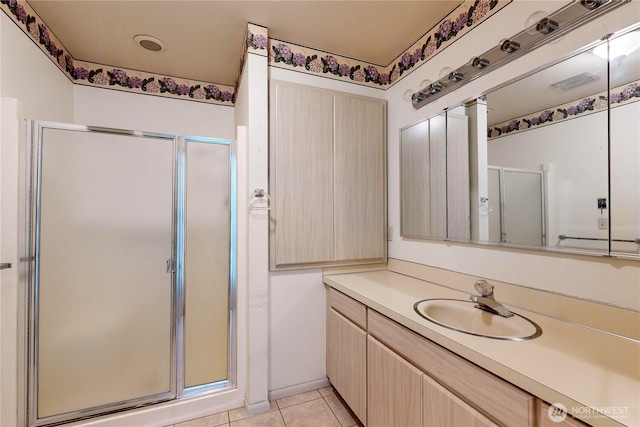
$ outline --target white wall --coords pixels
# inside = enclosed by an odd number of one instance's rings
[[[17,99],[22,107],[25,117],[42,120],[53,121],[71,122],[73,117],[73,99],[72,84],[69,80],[58,68],[22,31],[14,22],[3,13],[0,13],[1,33],[0,55],[2,59],[0,73],[2,97]]]
[[[640,22],[640,4],[636,0],[564,37],[559,41],[545,46],[507,65],[484,76],[418,110],[401,98],[406,89],[415,91],[422,79],[436,80],[440,69],[446,66],[457,68],[471,58],[497,45],[499,41],[523,30],[526,18],[534,11],[542,9],[552,12],[568,2],[548,2],[516,1],[511,4],[387,91],[388,117],[389,224],[394,230],[393,241],[389,242],[389,256],[450,270],[603,302],[640,310],[640,272],[637,261],[538,252],[439,242],[419,241],[400,238],[399,185],[399,129],[480,95],[504,81],[534,70],[556,57],[565,57],[585,45],[600,39],[604,35]]]
[[[77,124],[184,135],[233,139],[235,131],[234,124],[234,109],[230,107],[169,98],[138,94],[79,85],[75,85],[73,89],[74,99],[74,117],[73,122]]]
[[[325,328],[326,324],[325,293],[321,269],[305,269],[292,271],[274,272],[269,273],[269,382],[270,398],[277,398],[326,385]],[[384,91],[284,69],[270,67],[270,79],[290,82],[377,98],[384,99]]]
[[[245,400],[245,407],[250,414],[269,410],[268,393],[268,347],[269,343],[268,314],[268,233],[269,227],[268,212],[263,210],[252,211],[245,207],[246,222],[244,223],[246,234],[243,238],[247,246],[247,265],[239,273],[247,278],[238,284],[245,287],[246,295],[246,317],[247,373],[247,388]],[[245,149],[248,163],[246,172],[244,188],[239,188],[238,197],[242,194],[246,203],[255,189],[262,189],[268,192],[268,126],[267,57],[251,53],[247,55],[237,95],[235,116],[236,124],[247,132],[247,143]]]

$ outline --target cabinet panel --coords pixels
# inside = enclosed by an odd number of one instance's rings
[[[422,425],[422,372],[400,357],[369,335],[367,340],[368,374],[367,394],[368,398],[368,418],[367,427],[409,427]]]
[[[334,188],[335,228],[334,232],[336,259],[382,259],[385,255],[386,226],[385,219],[385,138],[385,103],[381,101],[351,96],[335,95],[334,100],[335,138],[335,184]]]
[[[493,419],[505,425],[522,427],[535,425],[535,398],[517,387],[488,372],[476,365],[386,318],[373,310],[368,309],[367,325],[369,333],[437,380],[449,389],[453,390],[467,402],[491,415]]]
[[[365,424],[367,403],[366,386],[367,376],[366,332],[358,327],[330,307],[327,312],[327,374],[332,384],[358,418]]]
[[[496,427],[498,426],[485,416],[432,379],[425,374],[423,377],[423,427],[461,426],[470,427]]]
[[[338,312],[362,328],[366,330],[366,306],[334,289],[328,286],[327,291],[327,298],[328,306],[333,308]]]
[[[271,108],[271,160],[272,178],[271,196],[273,200],[271,214],[273,227],[277,227],[277,232],[271,238],[272,266],[324,262],[334,259],[333,240],[333,144],[333,94],[304,86],[273,83],[270,96]]]

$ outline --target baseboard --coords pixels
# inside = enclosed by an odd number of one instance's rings
[[[245,398],[245,408],[247,415],[252,416],[250,415],[255,415],[260,414],[266,412],[270,410],[270,402],[268,401],[263,401],[250,404],[249,405]]]
[[[320,379],[296,385],[275,390],[269,391],[268,396],[269,400],[271,401],[310,391],[315,390],[321,388],[331,386],[329,381],[327,377]]]

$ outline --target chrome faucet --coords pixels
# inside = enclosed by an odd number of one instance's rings
[[[490,284],[485,280],[478,280],[474,285],[475,290],[481,295],[471,295],[470,300],[477,303],[476,307],[504,317],[510,317],[515,315],[501,304],[494,299],[494,286]]]

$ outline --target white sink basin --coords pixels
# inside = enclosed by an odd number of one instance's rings
[[[530,320],[515,313],[513,317],[505,317],[477,308],[474,302],[465,300],[449,299],[428,299],[417,302],[414,306],[415,311],[421,316],[429,321],[450,329],[473,335],[496,339],[509,340],[524,340],[536,338],[542,334],[541,328]]]

